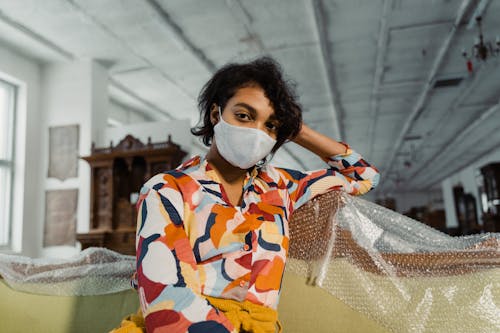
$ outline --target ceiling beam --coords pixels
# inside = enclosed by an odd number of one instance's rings
[[[0,10],[0,20],[24,34],[31,39],[61,56],[65,60],[71,61],[75,59],[75,56],[61,47],[44,37],[7,16]],[[116,89],[145,105],[150,110],[156,113],[156,116],[160,116],[161,118],[176,119],[171,114],[148,101],[145,100],[129,89],[111,77],[109,79],[110,84]],[[128,105],[127,107],[141,115],[151,117],[151,116]],[[72,1],[68,1],[81,12],[83,10],[79,6]],[[121,102],[115,99],[113,102],[122,104]],[[112,35],[117,38],[119,37]]]
[[[427,136],[424,140],[432,142],[436,136],[440,136],[442,132],[442,128],[446,123],[446,121],[452,114],[456,113],[463,101],[468,97],[472,90],[476,88],[478,84],[482,82],[484,74],[494,71],[488,66],[489,62],[478,68],[480,69],[475,72],[473,77],[463,89],[459,91],[458,96],[452,104],[446,111],[442,117],[445,121],[439,122],[433,130],[431,135]],[[416,169],[415,172],[407,177],[404,182],[409,186],[416,181],[418,175],[426,168],[423,167],[434,161],[439,155],[443,155],[441,150],[424,161],[412,167],[412,169]],[[453,142],[456,137],[461,136],[461,134],[467,126],[457,131],[456,131],[446,143],[441,146],[446,148]],[[423,143],[415,153],[416,156],[423,156],[422,150],[426,147]],[[498,66],[499,62],[496,60],[494,68]]]
[[[72,5],[75,9],[81,16],[85,18],[91,23],[99,27],[106,33],[111,36],[117,41],[132,54],[152,68],[156,70],[165,80],[169,82],[177,88],[179,94],[182,94],[186,98],[190,100],[195,100],[197,99],[193,96],[173,78],[161,68],[156,65],[149,59],[139,53],[124,40],[105,24],[98,19],[85,8],[76,2],[79,0],[67,0],[68,3]],[[86,3],[83,1],[84,5]]]
[[[117,120],[116,119],[112,117],[108,117],[107,121],[107,125],[109,126],[116,127],[122,127],[123,125],[123,123],[121,121]]]
[[[425,82],[423,89],[419,97],[410,114],[404,124],[400,133],[392,146],[393,148],[386,164],[381,168],[385,174],[390,174],[394,165],[395,156],[401,147],[405,137],[423,110],[432,88],[433,83],[440,67],[450,47],[452,41],[456,34],[461,21],[470,5],[475,0],[463,0],[460,6],[455,20],[450,30],[437,54],[437,55]],[[381,188],[386,189],[387,187],[393,185],[383,181]]]
[[[14,28],[21,33],[25,34],[28,37],[51,51],[56,53],[63,59],[69,61],[75,60],[75,56],[41,35],[37,33],[7,16],[0,10],[0,21],[5,23]],[[159,108],[153,104],[145,100],[117,81],[110,77],[109,79],[110,85],[121,92],[145,105],[150,110],[157,113],[161,118],[176,119],[166,111]],[[126,107],[142,116],[151,117],[151,115],[145,113],[110,97],[110,102],[112,103],[121,104],[122,107]]]
[[[117,106],[127,111],[132,112],[145,118],[149,121],[153,121],[154,119],[150,114],[150,112],[146,110],[141,110],[126,103],[112,96],[109,96],[109,103],[113,105]],[[112,86],[116,89],[119,89],[115,86]],[[134,98],[136,97],[128,95],[131,97]]]
[[[323,0],[312,0],[311,3],[314,14],[314,19],[322,57],[322,62],[326,75],[328,89],[332,105],[333,113],[333,124],[334,133],[339,141],[342,141],[344,137],[342,110],[339,100],[339,94],[336,88],[336,84],[334,68],[332,60],[332,55],[331,44],[328,38],[328,33],[327,29],[328,23],[328,19],[324,5]]]
[[[156,117],[160,116],[160,118],[167,118],[171,120],[178,119],[167,111],[160,108],[149,101],[145,100],[134,92],[117,81],[113,78],[109,76],[109,82],[112,87],[116,89],[134,99],[138,101],[154,112]],[[147,115],[150,116],[152,115]]]
[[[145,0],[156,12],[162,19],[165,24],[166,29],[167,28],[175,42],[182,48],[187,50],[207,69],[209,73],[214,73],[216,69],[216,65],[209,59],[203,51],[199,48],[186,36],[184,32],[176,22],[172,18],[164,8],[155,0]]]
[[[263,43],[261,39],[258,35],[254,30],[252,26],[253,22],[253,18],[243,5],[240,0],[226,0],[225,3],[231,12],[235,17],[237,22],[241,22],[245,29],[248,36],[245,40],[248,43],[253,43],[253,46],[256,46],[259,52],[264,53],[268,53],[268,51]]]
[[[427,163],[435,159],[440,155],[445,157],[449,153],[456,151],[456,147],[459,147],[469,137],[470,133],[494,115],[500,111],[500,99],[498,103],[482,112],[476,119],[457,132],[457,135],[447,142],[442,150],[431,159],[428,160]],[[421,183],[421,189],[424,189],[444,179],[455,172],[468,165],[478,157],[472,155],[472,159],[467,159],[465,155],[460,158],[462,162],[459,169],[456,162],[449,164],[445,169],[441,167],[440,172],[431,173],[431,176],[427,173],[425,177],[427,181]],[[425,169],[423,168],[419,168],[421,169],[414,174],[418,174]],[[493,148],[498,148],[498,144],[493,143]],[[449,165],[456,166],[456,168],[450,168]],[[490,149],[486,150],[490,152]]]
[[[434,178],[432,178],[419,186],[416,190],[427,190],[435,187],[440,182],[456,174],[465,168],[470,167],[472,163],[485,157],[498,150],[498,145],[493,144],[485,148],[481,146],[481,139],[474,145],[479,148],[476,149],[477,154],[472,156],[467,160],[461,160],[457,163],[455,160],[446,170],[446,173],[441,174]],[[498,128],[496,128],[484,137],[487,138],[499,133]]]
[[[415,31],[422,28],[426,29],[433,26],[446,25],[454,22],[453,20],[449,19],[439,19],[441,20],[431,21],[432,22],[425,21],[417,23],[411,23],[411,24],[395,26],[391,27],[391,31],[398,31],[411,29]]]
[[[0,13],[0,21],[8,25],[37,43],[47,49],[56,54],[64,60],[69,61],[74,60],[74,55],[64,49],[48,39],[36,32],[28,28],[22,24],[5,15],[1,10]]]
[[[377,125],[379,109],[379,100],[378,95],[382,80],[384,71],[384,63],[386,56],[388,45],[389,27],[388,20],[393,4],[393,0],[385,0],[384,2],[378,37],[376,56],[375,71],[371,96],[370,97],[370,106],[369,115],[371,119],[368,130],[367,136],[370,143],[369,154],[366,156],[373,157],[375,141],[375,129]]]

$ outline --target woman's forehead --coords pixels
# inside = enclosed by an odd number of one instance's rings
[[[233,96],[228,102],[228,106],[233,107],[243,107],[251,112],[258,113],[263,113],[269,117],[275,113],[271,101],[267,98],[263,89],[257,86],[253,86],[251,87],[244,87],[237,90]]]

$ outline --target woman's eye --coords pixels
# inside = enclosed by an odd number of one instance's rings
[[[250,120],[250,118],[247,114],[243,113],[237,113],[236,116],[239,120]]]
[[[268,123],[267,125],[266,123],[266,127],[271,131],[276,132],[278,130],[278,126],[276,124],[272,123]]]

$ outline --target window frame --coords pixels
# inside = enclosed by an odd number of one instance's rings
[[[19,86],[13,82],[0,77],[0,89],[3,89],[7,90],[8,100],[7,112],[11,113],[8,117],[9,121],[7,125],[8,135],[8,153],[6,158],[0,158],[0,168],[7,168],[9,175],[8,179],[9,183],[6,195],[8,199],[6,219],[7,225],[4,232],[0,239],[5,239],[5,242],[0,242],[0,250],[12,250],[13,240],[13,226],[14,188],[16,152],[16,132],[18,104],[19,90]]]

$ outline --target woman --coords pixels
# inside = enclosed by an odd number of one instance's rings
[[[276,312],[289,242],[288,221],[293,211],[315,196],[331,190],[342,190],[355,195],[366,193],[378,183],[378,172],[347,146],[317,132],[302,123],[301,109],[289,84],[284,80],[278,64],[270,58],[261,58],[247,64],[229,64],[218,71],[203,88],[199,98],[201,124],[191,132],[203,138],[203,142],[211,147],[206,156],[193,158],[174,170],[154,176],[143,187],[140,194],[137,234],[137,287],[147,332],[281,332]],[[304,172],[273,167],[267,163],[274,152],[287,140],[291,140],[316,154],[328,164],[323,170]]]

